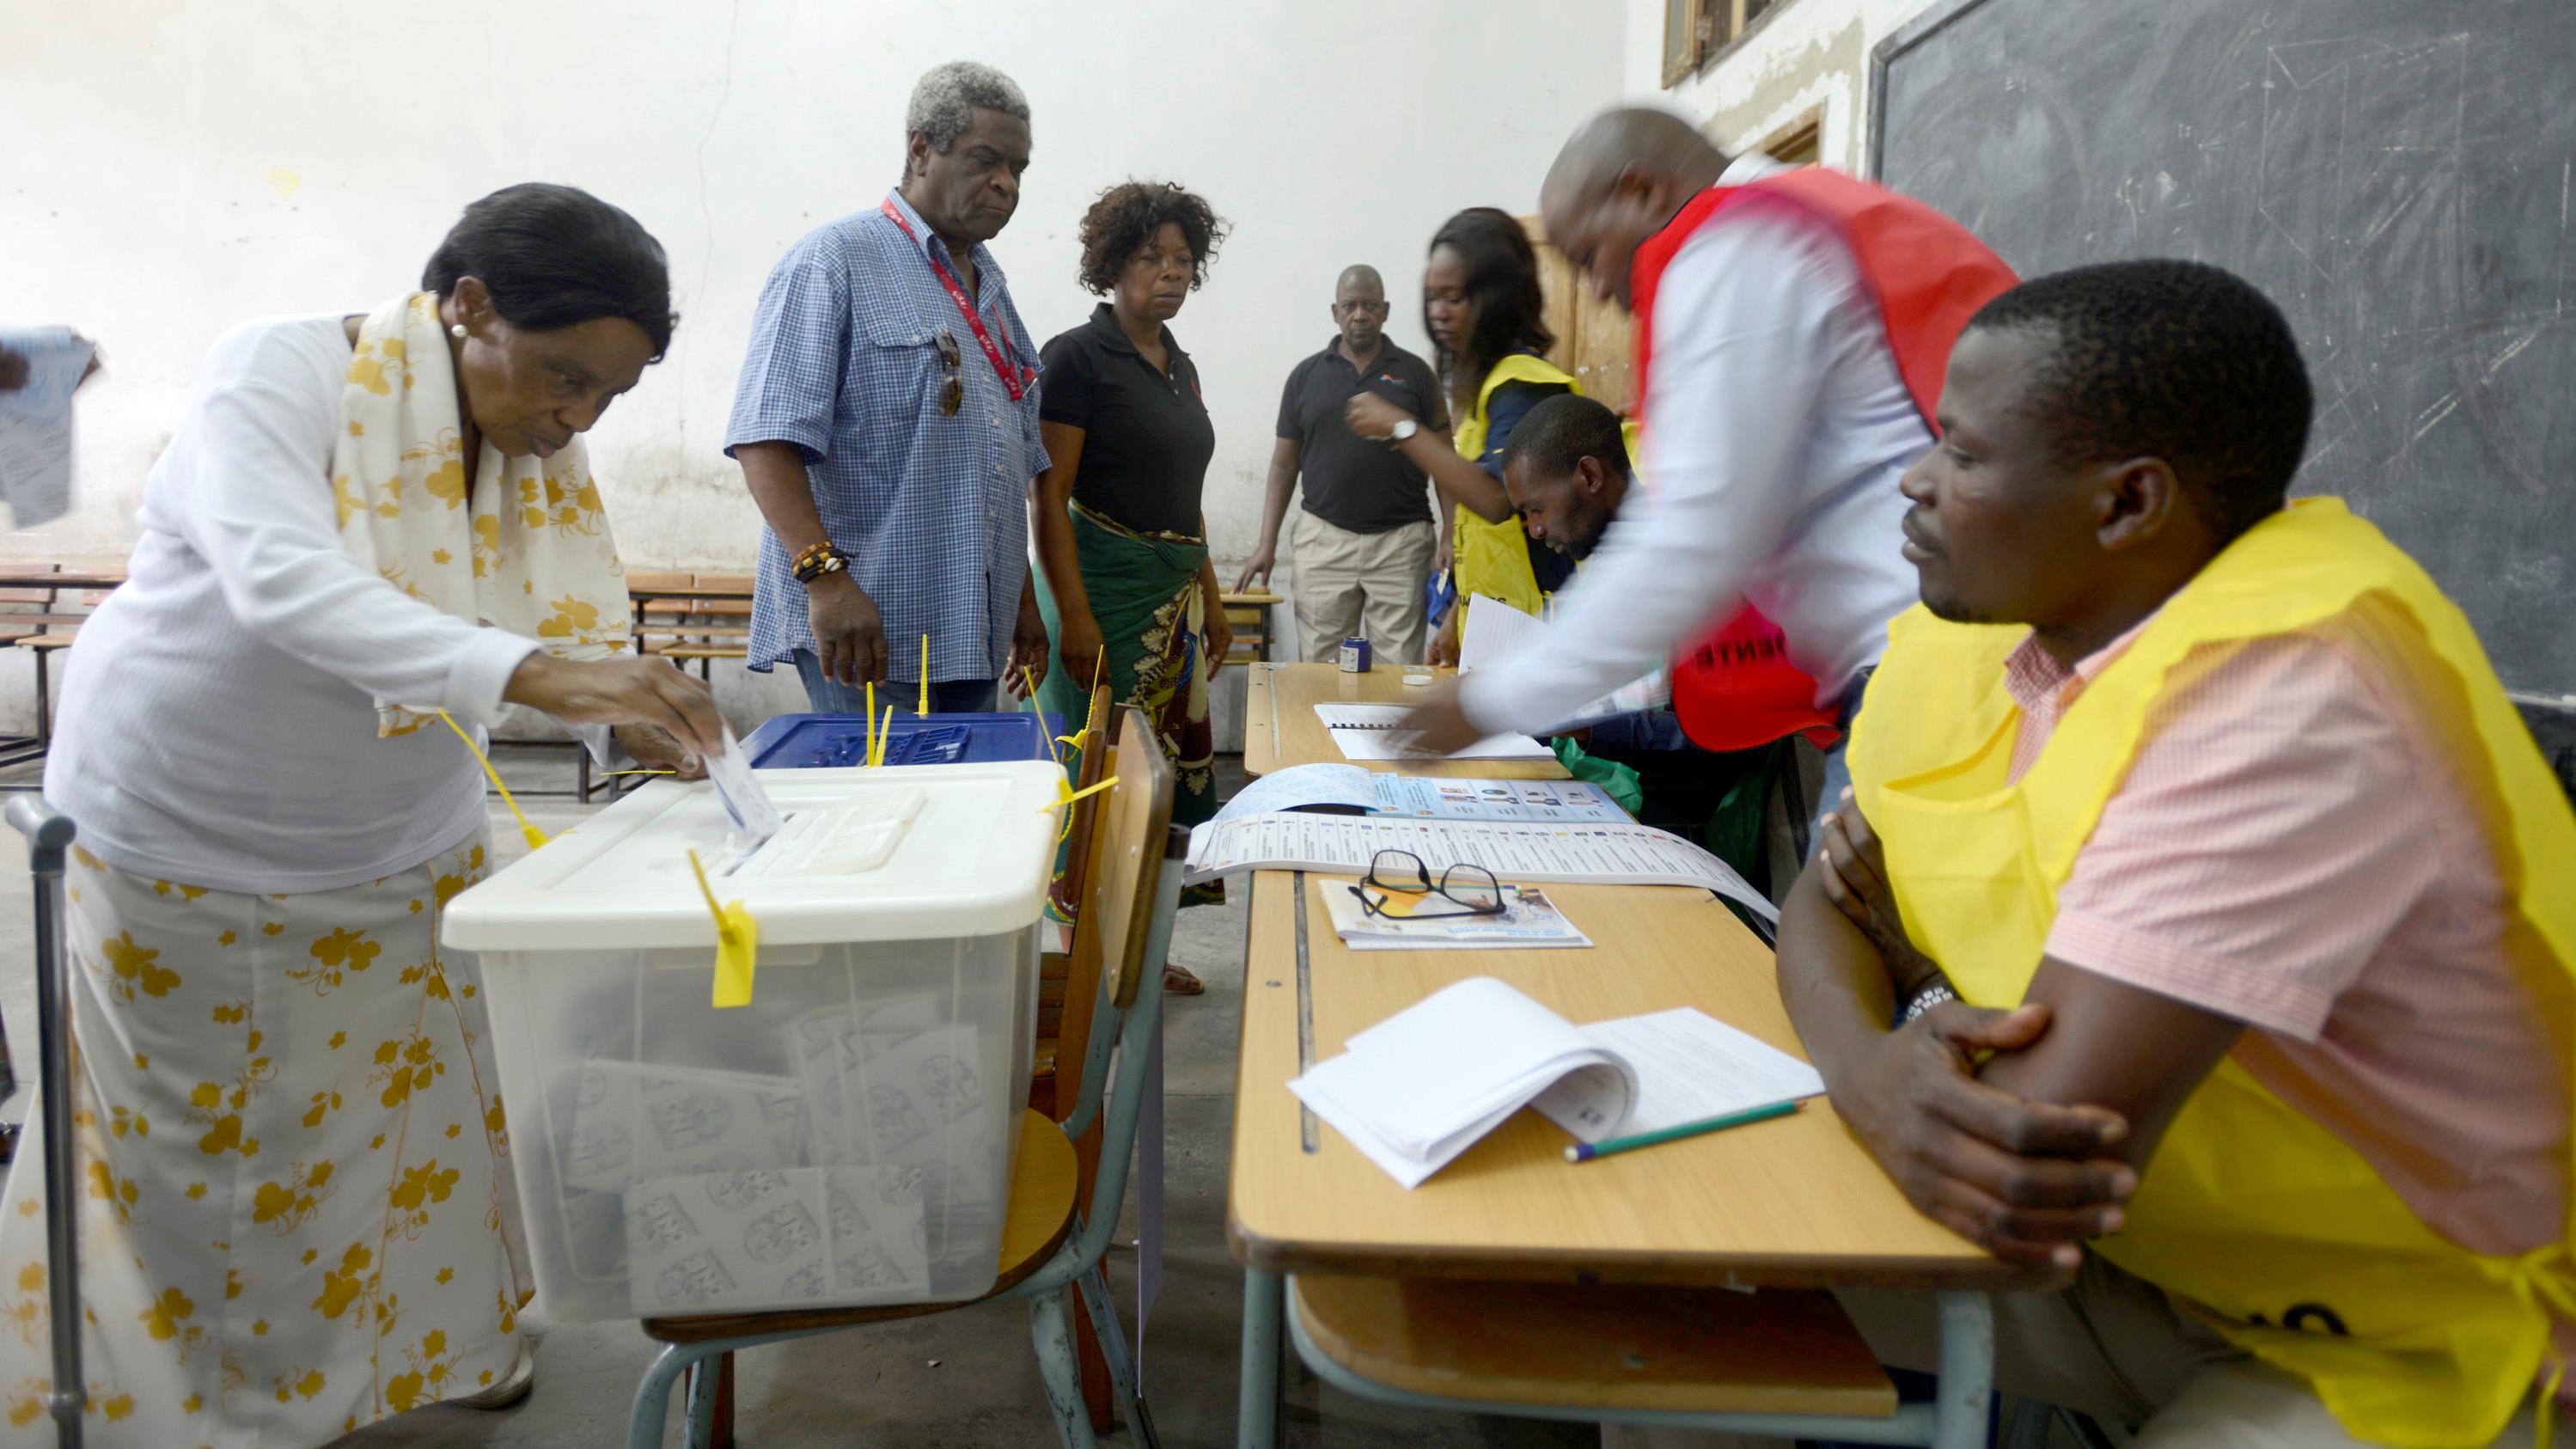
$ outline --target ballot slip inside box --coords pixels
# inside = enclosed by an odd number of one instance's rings
[[[774,1308],[860,1306],[973,1298],[993,1283],[1020,1105],[1027,1097],[1045,894],[1060,821],[1061,769],[1043,760],[936,766],[758,771],[783,825],[749,850],[707,783],[652,782],[453,900],[441,928],[445,946],[478,952],[542,1311],[564,1321]],[[694,850],[719,904],[741,903],[758,935],[750,1002],[725,1009],[711,1005],[718,926],[689,863]]]

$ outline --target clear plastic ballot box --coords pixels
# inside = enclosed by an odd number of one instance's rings
[[[458,897],[446,908],[444,945],[480,953],[515,1175],[543,1312],[558,1321],[972,1298],[994,1281],[1018,1118],[1028,1093],[1043,908],[1060,822],[1061,769],[1039,761],[760,772],[786,826],[754,851],[737,851],[712,786],[655,780]],[[712,1007],[718,927],[690,867],[694,849],[720,903],[741,902],[757,927],[756,969],[747,1005]]]

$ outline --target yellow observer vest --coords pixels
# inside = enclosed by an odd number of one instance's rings
[[[1534,615],[1542,612],[1544,598],[1529,564],[1524,526],[1516,514],[1498,522],[1488,522],[1461,505],[1454,508],[1452,539],[1454,580],[1462,605],[1470,594],[1483,593],[1500,599]],[[1579,395],[1583,389],[1573,376],[1534,354],[1513,354],[1497,362],[1481,380],[1471,414],[1459,420],[1452,436],[1459,456],[1473,462],[1484,454],[1489,427],[1488,408],[1491,397],[1504,383],[1517,382],[1565,385]]]
[[[2018,1004],[2037,968],[2061,883],[2130,764],[2166,675],[2194,646],[2294,632],[2349,612],[2374,611],[2400,640],[2408,692],[2461,768],[2511,898],[2526,960],[2553,960],[2537,1000],[2561,1010],[2576,970],[2576,822],[2464,618],[2414,562],[2336,500],[2307,499],[2249,531],[2171,598],[2133,644],[2081,694],[2020,783],[2006,782],[2020,715],[2004,684],[2004,663],[2027,629],[1942,623],[1919,606],[1896,620],[1849,751],[1857,798],[1881,838],[1907,928],[1973,1005]],[[2230,1341],[2306,1382],[2352,1435],[2405,1449],[2467,1449],[2495,1438],[2531,1387],[2548,1345],[2550,1305],[2571,1314],[2567,1239],[2515,1260],[2476,1256],[2432,1232],[2348,1145],[2226,1061],[2178,1112],[2129,1208],[2127,1229],[2094,1245],[2108,1259],[2196,1305]]]

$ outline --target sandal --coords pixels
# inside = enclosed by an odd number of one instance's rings
[[[1206,991],[1205,983],[1188,970],[1176,964],[1166,964],[1163,973],[1163,989],[1166,994],[1181,996],[1202,996]]]

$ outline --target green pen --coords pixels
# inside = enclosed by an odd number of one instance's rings
[[[1566,1161],[1578,1163],[1609,1155],[1702,1135],[1742,1125],[1778,1118],[1795,1113],[1803,1104],[1801,1100],[1792,1100],[1650,1132],[1606,1139],[1598,1143],[1573,1145],[1564,1149]]]

